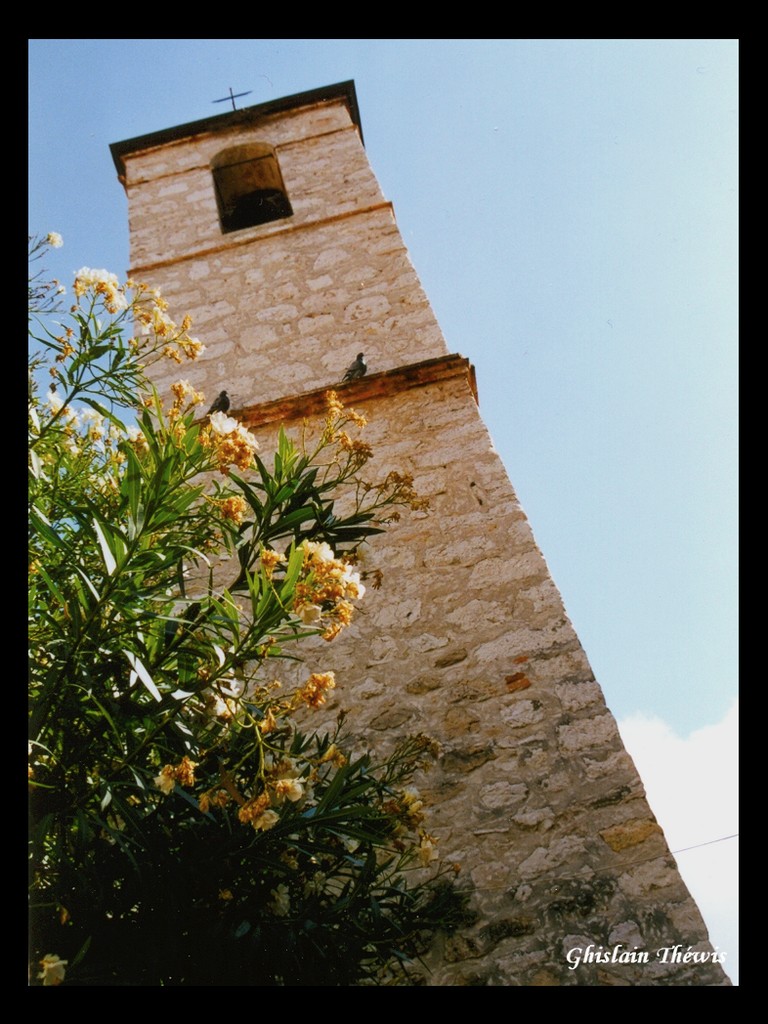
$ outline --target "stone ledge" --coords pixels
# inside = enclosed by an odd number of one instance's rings
[[[327,409],[326,394],[331,390],[335,391],[346,407],[358,402],[380,399],[410,389],[427,386],[439,382],[456,378],[465,379],[476,403],[478,399],[474,366],[465,357],[456,354],[439,357],[381,372],[342,384],[331,385],[297,395],[288,396],[268,402],[233,410],[231,414],[250,429],[281,421],[292,422],[308,417],[324,415]]]

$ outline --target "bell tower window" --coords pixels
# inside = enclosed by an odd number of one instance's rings
[[[226,149],[215,156],[211,163],[221,227],[225,233],[270,222],[291,216],[293,212],[285,187],[273,147],[263,143],[248,143]]]

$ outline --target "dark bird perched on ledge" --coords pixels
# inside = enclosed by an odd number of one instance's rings
[[[364,355],[361,351],[357,356],[356,360],[349,366],[342,380],[342,383],[363,377],[367,371],[367,366]]]
[[[208,411],[207,415],[217,412],[227,413],[230,407],[230,400],[226,390],[222,390],[212,404]]]

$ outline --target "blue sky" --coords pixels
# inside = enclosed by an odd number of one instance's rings
[[[732,773],[736,675],[738,41],[729,39],[283,40],[41,40],[30,40],[30,232],[61,232],[65,245],[47,261],[51,274],[68,283],[81,265],[128,271],[127,204],[109,153],[109,143],[231,110],[213,99],[251,89],[237,105],[249,105],[352,78],[356,84],[366,149],[451,350],[468,357],[476,366],[481,410],[595,672],[645,779],[666,754],[666,788],[690,809],[700,748],[709,742],[708,769],[732,781],[720,808],[700,811],[687,828],[694,844],[736,832]],[[735,956],[721,866],[703,870],[704,886],[717,893],[730,970]],[[735,856],[736,839],[718,845],[718,856]],[[716,926],[695,892],[713,933]]]

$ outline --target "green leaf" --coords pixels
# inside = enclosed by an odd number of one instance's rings
[[[74,371],[97,360],[111,350],[111,344],[91,344],[86,350],[79,353],[67,364],[67,368],[71,377]]]
[[[45,582],[51,592],[60,604],[63,606],[65,602],[65,598],[61,590],[48,573],[44,566],[38,564],[37,571],[40,576]]]
[[[221,600],[216,601],[216,607],[220,609],[225,617],[237,628],[240,623],[240,615],[239,610],[229,590],[224,589]]]
[[[300,484],[299,480],[293,479],[285,483],[274,496],[274,503],[278,505],[284,502],[289,498],[294,495]]]
[[[71,960],[69,963],[69,967],[70,971],[78,965],[84,958],[91,944],[92,936],[89,935],[75,956]]]
[[[126,649],[124,652],[132,668],[131,679],[131,686],[137,675],[142,682],[153,697],[158,702],[162,701],[162,696],[146,668],[138,657]]]
[[[51,524],[44,514],[33,505],[30,511],[30,521],[38,533],[40,533],[45,540],[55,548],[61,550],[66,550],[66,546],[62,538],[53,528]]]
[[[289,513],[280,519],[278,525],[282,532],[287,532],[295,526],[312,519],[316,518],[316,509],[311,506],[306,506]]]
[[[275,489],[273,477],[266,468],[261,460],[258,456],[254,456],[254,461],[262,479],[262,483],[267,496],[270,498]]]
[[[143,479],[142,467],[135,452],[130,444],[126,444],[123,448],[127,461],[127,466],[122,480],[121,489],[123,495],[127,500],[130,513],[129,530],[129,536],[132,540],[141,532],[144,518],[141,502],[142,483]]]
[[[93,583],[82,568],[78,565],[74,566],[75,571],[82,579],[97,601],[101,600],[100,594]],[[84,608],[89,608],[89,603],[85,601],[81,601]],[[82,593],[82,588],[77,587],[78,593]]]
[[[99,700],[91,692],[89,695],[91,701],[97,706],[105,720],[106,720],[115,736],[117,742],[117,746],[122,754],[124,751],[124,740],[120,730],[109,712]]]
[[[254,489],[244,480],[235,474],[231,474],[230,478],[242,491],[248,503],[258,516],[262,511],[264,506]]]
[[[108,575],[113,575],[117,567],[117,563],[101,526],[95,516],[93,520],[93,525],[102,554]]]

